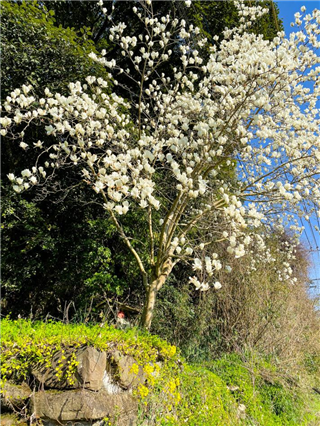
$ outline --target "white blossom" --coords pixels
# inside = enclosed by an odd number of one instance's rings
[[[222,286],[220,282],[216,281],[213,286],[215,290],[218,290],[222,288]]]

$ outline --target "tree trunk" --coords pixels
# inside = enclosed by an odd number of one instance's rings
[[[145,300],[144,307],[141,319],[141,326],[149,331],[150,329],[154,313],[154,309],[156,301],[157,294],[158,292],[164,284],[166,280],[172,269],[173,265],[171,259],[167,259],[163,266],[162,271],[158,277],[154,277],[151,282],[148,289]]]
[[[142,327],[148,330],[150,330],[152,320],[153,316],[156,299],[157,293],[158,292],[157,288],[158,280],[156,280],[151,283],[147,292],[142,315],[141,322]]]

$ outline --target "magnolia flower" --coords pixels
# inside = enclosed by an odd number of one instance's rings
[[[18,193],[20,193],[22,190],[21,186],[15,185],[14,184],[13,189],[14,191]]]
[[[38,148],[41,148],[43,144],[43,141],[42,143],[39,139],[36,143],[33,143],[34,146]]]
[[[105,186],[101,181],[97,181],[95,184],[94,189],[98,194],[101,190],[103,190]]]
[[[148,204],[145,200],[141,200],[139,204],[141,208],[145,208],[149,205]]]
[[[20,145],[21,148],[25,150],[28,146],[29,145],[23,142],[21,142]]]
[[[212,265],[211,258],[207,256],[205,258],[205,264],[206,270],[209,275],[212,274]]]
[[[31,175],[31,173],[29,169],[26,169],[21,172],[22,177],[30,177]]]
[[[189,279],[190,283],[194,284],[196,289],[197,290],[202,291],[206,291],[210,288],[208,284],[204,282],[200,282],[196,277],[189,277]]]
[[[195,258],[194,260],[193,269],[196,270],[202,270],[202,263],[200,259],[199,258]]]
[[[210,288],[209,284],[207,283],[202,283],[200,290],[201,291],[208,291]]]
[[[122,215],[123,213],[123,207],[119,205],[116,205],[114,208],[114,209],[118,214]]]
[[[221,289],[222,287],[221,283],[217,281],[216,281],[213,286],[214,286],[214,289],[217,290]]]

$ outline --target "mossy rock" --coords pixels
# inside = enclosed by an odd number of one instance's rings
[[[27,426],[27,423],[24,421],[19,420],[17,416],[14,414],[5,414],[1,413],[1,426]]]
[[[27,399],[31,396],[32,392],[29,386],[25,382],[19,385],[8,381],[5,381],[1,389],[1,410],[21,410],[24,406]]]

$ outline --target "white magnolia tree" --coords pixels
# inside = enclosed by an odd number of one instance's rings
[[[1,134],[13,137],[24,151],[33,148],[39,150],[38,160],[34,166],[22,171],[20,176],[8,175],[17,193],[36,185],[46,186],[57,169],[70,166],[79,171],[79,179],[84,180],[95,192],[138,264],[146,291],[142,323],[146,328],[150,327],[157,294],[178,262],[192,263],[194,274],[190,279],[198,290],[219,289],[222,285],[216,281],[215,274],[223,266],[223,260],[207,249],[215,242],[225,241],[228,252],[238,258],[245,255],[255,240],[265,258],[271,260],[260,231],[263,223],[279,228],[289,226],[298,232],[292,214],[320,214],[320,159],[319,114],[320,76],[319,57],[316,52],[319,47],[320,11],[305,14],[305,8],[295,15],[295,24],[303,28],[287,37],[282,32],[271,42],[245,31],[253,21],[266,12],[260,6],[248,7],[242,2],[236,2],[240,19],[238,28],[224,31],[224,38],[218,48],[212,45],[210,57],[205,63],[198,53],[207,41],[199,38],[199,29],[170,18],[154,16],[150,0],[132,10],[145,25],[145,34],[133,38],[124,23],[110,28],[110,39],[122,46],[122,54],[131,60],[133,72],[121,68],[114,59],[107,60],[103,51],[101,57],[91,56],[109,68],[113,85],[122,84],[124,74],[137,83],[137,94],[132,103],[114,93],[108,94],[109,82],[89,76],[86,84],[70,83],[68,95],[53,94],[46,88],[42,99],[36,99],[32,94],[32,86],[25,86],[12,92],[5,102]],[[148,225],[148,260],[144,261],[122,226],[121,219],[131,209],[143,209]],[[40,141],[25,140],[26,129],[32,121],[44,127],[55,143],[49,146]],[[181,54],[181,65],[173,70],[174,79],[159,71],[178,48]]]

